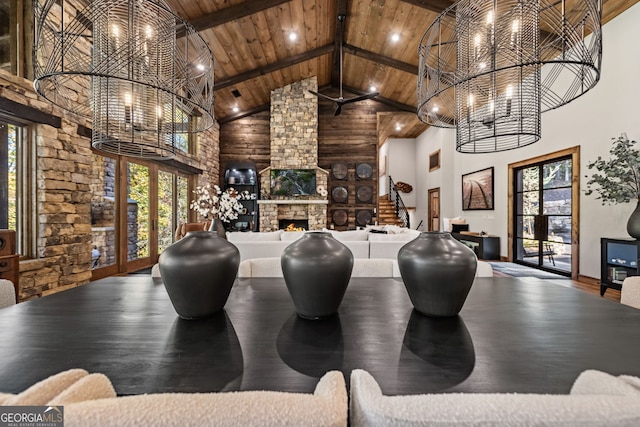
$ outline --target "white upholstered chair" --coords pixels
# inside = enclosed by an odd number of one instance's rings
[[[0,279],[0,308],[3,308],[14,305],[16,304],[15,289],[13,283],[9,280],[4,279]]]
[[[621,290],[621,303],[635,308],[640,309],[640,276],[631,276],[624,279]]]
[[[478,260],[477,264],[476,277],[493,277],[493,270],[491,264],[485,261],[482,261]]]

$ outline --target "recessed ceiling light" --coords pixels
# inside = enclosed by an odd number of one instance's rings
[[[239,108],[238,106],[234,106],[232,109],[233,112],[235,113],[239,112]]]
[[[437,113],[439,111],[439,107],[435,106],[432,108],[432,112]]]
[[[400,131],[402,128],[403,127],[399,124],[396,124],[395,129],[396,131]]]
[[[288,37],[290,41],[296,41],[298,36],[296,32],[291,32]]]
[[[196,65],[196,67],[199,71],[203,71],[205,68],[205,66],[204,65],[199,63],[199,64]]]
[[[371,93],[372,92],[376,92],[377,90],[376,86],[372,85],[371,85],[369,89]]]
[[[391,41],[394,42],[394,43],[399,41],[400,39],[400,35],[397,33],[393,33],[391,36]]]

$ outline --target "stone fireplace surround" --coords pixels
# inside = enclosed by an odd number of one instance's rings
[[[268,193],[270,186],[270,169],[316,169],[316,188],[327,188],[329,172],[318,167],[318,111],[317,98],[308,91],[317,91],[317,78],[313,77],[275,90],[271,92],[270,136],[270,166],[259,172],[263,193]],[[267,232],[279,230],[279,220],[285,219],[308,220],[308,230],[320,230],[326,226],[328,198],[318,194],[314,196],[301,196],[297,197],[273,196],[269,199],[258,200],[260,221],[259,230]]]

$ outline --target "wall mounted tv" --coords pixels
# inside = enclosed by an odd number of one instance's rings
[[[316,171],[313,169],[270,169],[270,191],[271,195],[289,196],[312,195],[316,195]]]

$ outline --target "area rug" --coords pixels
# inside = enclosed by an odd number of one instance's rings
[[[532,277],[544,279],[568,279],[567,277],[560,275],[544,271],[518,264],[507,262],[489,262],[494,270],[507,275],[515,277]]]

